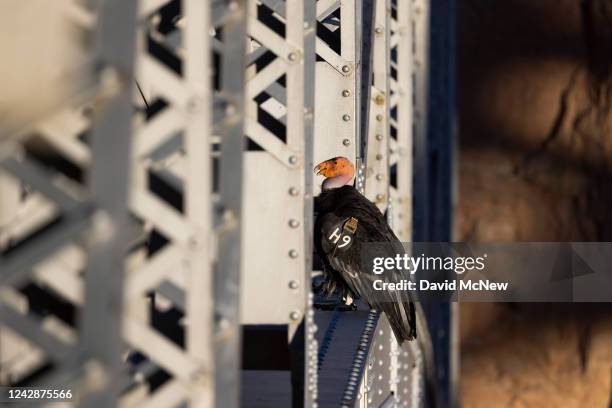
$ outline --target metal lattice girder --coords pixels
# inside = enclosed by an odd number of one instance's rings
[[[360,139],[358,133],[359,126],[360,88],[360,27],[359,20],[362,0],[318,0],[316,4],[317,22],[316,54],[320,60],[316,62],[315,100],[316,111],[315,118],[314,162],[318,163],[336,156],[345,156],[355,163],[358,153]],[[320,182],[314,185],[314,195],[320,193]]]
[[[395,174],[394,180],[390,180],[390,197],[393,208],[393,223],[396,234],[401,241],[410,241],[412,236],[412,210],[413,124],[413,74],[415,67],[413,60],[413,34],[412,30],[413,2],[409,0],[391,0],[390,28],[389,33],[390,54],[389,52],[390,77],[389,81],[390,91],[388,100],[390,113],[389,120],[390,135],[389,140],[389,162],[391,174]]]
[[[139,371],[146,377],[163,369],[171,377],[149,395],[137,387],[123,396],[124,405],[169,406],[189,401],[190,406],[232,406],[232,394],[215,392],[215,384],[222,389],[237,387],[239,359],[238,284],[239,259],[235,249],[239,246],[241,201],[240,192],[243,139],[242,129],[244,80],[243,70],[245,15],[244,3],[219,1],[213,4],[196,0],[170,1],[141,1],[139,34],[138,81],[142,95],[136,95],[146,110],[139,115],[132,165],[131,211],[146,235],[145,244],[139,245],[131,252],[125,294],[127,310],[123,318],[125,339],[131,351],[141,353],[147,360],[147,368]],[[166,331],[151,324],[165,310],[181,314],[182,318]],[[146,294],[154,292],[154,301],[150,306]]]
[[[384,212],[387,206],[389,194],[389,146],[390,142],[389,113],[389,91],[390,55],[389,51],[390,15],[390,0],[375,0],[374,5],[374,35],[372,39],[372,80],[369,105],[369,126],[367,138],[365,178],[365,196],[374,203]]]
[[[138,79],[148,110],[141,117],[136,139],[133,166],[131,208],[149,235],[149,246],[132,252],[125,298],[130,306],[124,320],[125,337],[131,349],[143,354],[153,365],[152,373],[163,368],[171,377],[152,394],[130,392],[123,397],[125,405],[169,406],[189,401],[191,406],[237,406],[237,392],[227,394],[226,389],[238,390],[238,373],[240,362],[240,335],[238,315],[241,192],[243,137],[244,53],[245,7],[242,1],[220,1],[213,4],[196,0],[141,2],[139,40]],[[162,309],[179,311],[184,317],[175,323],[181,327],[162,333],[151,326],[152,315]],[[149,307],[145,295],[153,290],[156,301]],[[175,341],[176,331],[184,331],[184,343]]]
[[[414,174],[419,175],[414,180],[413,195],[424,198],[421,200],[415,200],[415,207],[413,211],[413,226],[414,234],[427,240],[427,223],[429,210],[426,198],[429,194],[429,187],[427,156],[428,152],[427,148],[428,82],[429,9],[429,1],[423,0],[414,0],[411,12],[413,29],[412,33],[414,37],[413,44],[413,62],[412,79],[414,84],[413,95],[414,104],[413,109],[413,126],[414,164],[412,168]]]
[[[427,50],[413,48],[413,39],[417,33],[413,31],[413,14],[414,2],[410,0],[392,0],[390,20],[390,51],[389,55],[390,73],[390,91],[389,100],[390,110],[389,125],[390,129],[389,146],[389,158],[390,170],[395,176],[390,182],[390,192],[389,211],[390,221],[398,238],[403,242],[412,241],[412,224],[413,130],[413,117],[417,116],[413,105],[413,78],[415,70],[422,65],[414,62],[420,58],[412,53],[416,51],[420,55]],[[398,406],[415,407],[424,406],[424,392],[425,368],[421,346],[429,337],[426,327],[419,327],[419,341],[404,344],[401,350],[396,343],[393,356],[394,378],[392,385]],[[416,304],[419,311],[421,304]]]
[[[88,406],[111,405],[119,392],[112,379],[121,364],[118,313],[126,232],[128,168],[131,125],[130,113],[136,3],[108,0],[91,3],[90,7],[75,1],[61,3],[60,10],[67,12],[64,29],[75,33],[64,47],[78,50],[84,59],[74,73],[74,84],[60,93],[64,96],[45,108],[19,113],[20,118],[30,118],[29,122],[3,128],[0,147],[1,188],[10,194],[0,196],[2,216],[0,271],[1,288],[0,303],[1,341],[4,346],[8,329],[14,349],[2,348],[0,358],[3,382],[16,383],[29,376],[48,360],[53,366],[35,385],[70,384],[80,401]],[[81,319],[78,327],[74,319],[51,308],[42,308],[37,302],[41,296],[66,304]],[[38,296],[28,296],[28,290],[35,290]],[[92,123],[91,106],[97,120]],[[52,89],[60,88],[62,84],[53,84]]]
[[[368,135],[366,147],[367,157],[365,191],[368,198],[376,203],[382,211],[386,209],[388,222],[402,241],[410,241],[412,236],[412,171],[413,111],[413,77],[415,56],[413,47],[412,12],[414,5],[411,0],[374,1],[374,32],[372,50],[372,84]],[[407,343],[400,347],[392,333],[386,318],[381,318],[375,331],[369,353],[373,362],[384,365],[389,371],[382,372],[375,364],[368,365],[361,380],[360,398],[356,406],[407,406],[416,407],[424,405],[424,390],[425,366],[423,362],[423,345],[428,343],[429,336],[427,328],[420,321],[418,330],[419,340]],[[417,303],[418,314],[422,315],[421,305]]]
[[[247,58],[247,71],[245,132],[250,143],[245,158],[244,200],[250,204],[243,207],[244,229],[242,251],[242,322],[246,324],[290,324],[292,334],[305,315],[307,307],[306,295],[310,288],[310,259],[311,247],[308,235],[312,220],[310,186],[312,163],[312,93],[305,79],[313,79],[314,59],[311,42],[315,25],[310,10],[313,6],[310,2],[258,2],[251,0],[248,4],[248,34],[250,41]]]

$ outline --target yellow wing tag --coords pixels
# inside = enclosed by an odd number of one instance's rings
[[[344,226],[344,230],[349,232],[353,235],[356,231],[358,226],[358,219],[354,218],[355,217],[350,217],[347,221]]]

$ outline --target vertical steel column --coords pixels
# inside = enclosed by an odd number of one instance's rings
[[[355,162],[360,149],[359,118],[361,103],[360,70],[361,0],[338,1],[334,0],[319,0],[315,3],[318,24],[316,44],[316,54],[322,61],[316,62],[316,76],[315,105],[317,109],[315,121],[314,162],[317,163],[335,156],[344,156]],[[318,195],[322,178],[316,181],[313,194]]]
[[[390,29],[390,2],[386,0],[376,0],[374,4],[374,35],[372,41],[372,81],[369,101],[362,101],[370,104],[369,115],[369,125],[367,137],[365,181],[365,194],[368,199],[373,202],[384,212],[386,209],[389,196],[389,139],[390,135],[389,120],[389,103],[390,91],[389,87],[390,61],[389,47]]]
[[[373,35],[371,39],[371,76],[369,99],[361,102],[369,105],[368,131],[366,135],[362,135],[366,140],[365,196],[377,205],[384,213],[388,208],[390,189],[389,149],[390,141],[390,111],[389,107],[390,97],[390,41],[391,29],[390,20],[391,4],[389,0],[373,0]],[[395,348],[396,343],[387,319],[382,315],[373,333],[373,339],[367,359],[367,364],[360,389],[359,407],[381,406],[389,399],[393,399],[392,392],[395,388],[396,367]]]
[[[247,58],[247,71],[245,132],[248,139],[248,147],[244,157],[245,167],[244,195],[249,204],[243,208],[244,229],[241,303],[242,307],[242,323],[252,325],[275,325],[280,328],[287,327],[291,353],[293,398],[304,398],[307,404],[316,399],[316,390],[309,374],[316,363],[316,346],[313,342],[313,326],[310,297],[312,205],[312,141],[314,61],[314,2],[262,1],[248,0],[247,4],[249,48]]]
[[[429,209],[427,200],[430,184],[428,162],[428,133],[429,97],[429,49],[430,15],[429,0],[411,0],[409,17],[411,26],[408,34],[411,38],[411,64],[413,68],[409,71],[410,81],[413,85],[408,94],[412,100],[412,132],[413,164],[411,173],[412,197],[410,201],[412,228],[410,232],[413,241],[427,241],[429,232],[428,225]],[[411,386],[400,388],[402,400],[414,405],[418,402],[422,405],[425,386],[425,367],[434,363],[425,361],[426,353],[416,344],[412,344],[401,353],[406,358],[410,358],[415,362],[413,370],[407,368],[403,370],[403,374],[411,379]],[[427,305],[422,304],[423,309],[427,310]],[[436,381],[434,377],[427,379]],[[403,58],[409,58],[405,53]]]
[[[419,25],[414,16],[413,9],[417,7],[412,0],[392,0],[391,22],[390,57],[391,72],[390,79],[390,165],[392,176],[390,191],[390,202],[393,227],[399,239],[405,242],[411,241],[413,217],[412,209],[413,193],[413,134],[415,130],[414,121],[419,116],[414,106],[413,76],[421,66],[421,62],[417,63],[412,49],[415,44],[413,27]],[[425,405],[425,374],[426,370],[424,344],[428,344],[429,336],[426,325],[418,328],[418,341],[409,343],[397,348],[394,355],[395,371],[394,392],[398,406],[420,407]],[[421,309],[421,304],[417,303],[417,308]],[[414,82],[424,80],[420,77]]]
[[[390,152],[389,161],[391,172],[396,177],[390,183],[390,196],[393,209],[393,223],[395,232],[400,240],[406,242],[411,240],[412,232],[413,134],[413,80],[412,73],[414,69],[412,49],[413,42],[412,27],[412,0],[392,0],[390,51],[390,93],[389,97],[390,111]]]
[[[429,182],[427,130],[429,75],[429,57],[428,53],[429,41],[429,0],[413,0],[412,17],[413,44],[413,60],[414,106],[413,110],[414,126],[413,206],[413,235],[414,241],[426,241],[428,236],[428,224],[429,210],[426,198],[429,194]]]
[[[122,363],[121,356],[123,344],[121,340],[122,293],[124,280],[124,261],[128,240],[128,205],[129,164],[131,153],[132,110],[132,95],[137,1],[106,0],[98,3],[98,62],[101,66],[100,75],[102,90],[93,130],[92,154],[93,158],[90,177],[92,199],[96,204],[96,211],[93,215],[93,236],[97,238],[88,245],[89,264],[85,274],[85,302],[80,322],[82,330],[79,348],[84,360],[79,364],[85,364],[87,385],[95,392],[81,404],[86,406],[103,407],[115,404],[121,390],[121,383],[110,380],[119,374]],[[103,388],[97,383],[100,368],[106,378]]]
[[[450,241],[454,239],[455,180],[456,176],[455,166],[456,103],[455,88],[456,84],[455,73],[455,34],[456,0],[431,0],[430,61],[430,88],[429,93],[430,101],[428,134],[430,141],[430,171],[436,177],[432,182],[436,189],[430,192],[430,205],[432,212],[430,219],[432,241]],[[439,382],[441,403],[451,407],[458,407],[458,365],[459,361],[458,350],[458,303],[447,302],[439,305],[437,310],[430,314],[437,317],[432,319],[434,338],[435,363]]]
[[[245,168],[244,195],[249,204],[243,208],[244,232],[242,278],[242,321],[246,324],[289,324],[291,337],[306,313],[306,295],[310,289],[310,275],[306,273],[306,263],[310,264],[310,239],[306,238],[310,232],[304,228],[311,226],[310,193],[306,188],[312,167],[310,125],[313,113],[312,102],[306,99],[306,78],[312,78],[313,60],[311,55],[306,56],[306,39],[311,37],[314,23],[306,20],[305,8],[312,6],[291,2],[281,3],[265,2],[258,4],[254,0],[248,2],[248,33],[252,48],[247,58],[247,97],[246,134],[248,138],[248,150],[245,154]],[[269,302],[271,296],[275,297],[275,302]]]
[[[213,27],[215,34],[222,33],[222,37],[217,35],[213,40],[218,47],[214,47],[217,53],[216,81],[217,85],[214,103],[223,114],[223,119],[215,123],[215,133],[221,137],[219,173],[220,186],[219,191],[219,200],[216,213],[221,217],[218,232],[218,260],[215,278],[215,307],[217,320],[215,338],[216,374],[216,405],[220,407],[237,407],[240,403],[241,356],[242,352],[240,316],[240,292],[241,288],[240,275],[241,261],[240,257],[241,237],[242,190],[243,176],[243,153],[245,145],[244,130],[245,61],[246,43],[246,1],[227,0],[216,4],[214,11]]]
[[[199,0],[183,0],[182,5],[185,24],[183,31],[183,44],[185,54],[183,58],[183,81],[189,93],[186,108],[186,121],[183,136],[183,144],[185,153],[184,202],[184,213],[185,221],[191,228],[183,264],[186,273],[185,300],[186,323],[185,346],[187,357],[199,367],[192,375],[188,394],[191,407],[207,408],[220,397],[215,394],[214,384],[216,364],[213,340],[215,323],[214,316],[215,298],[213,269],[214,257],[213,253],[214,243],[213,207],[211,198],[213,191],[213,162],[211,152],[212,118],[211,65],[210,28],[210,4]],[[227,154],[233,153],[239,157],[241,149],[236,152],[221,151]],[[235,335],[237,322],[235,318],[232,323]],[[237,171],[241,170],[238,160]],[[221,366],[220,371],[226,368]],[[230,374],[232,369],[228,367]]]
[[[433,241],[448,242],[453,239],[454,179],[453,167],[455,120],[455,62],[455,0],[430,0],[425,4],[419,0],[414,4],[417,76],[416,100],[415,167],[415,195],[414,212],[415,222],[414,235],[415,241]],[[424,305],[432,335],[435,361],[437,398],[441,406],[456,406],[457,351],[456,336],[457,308],[451,303],[432,303]]]
[[[304,55],[304,108],[305,182],[304,189],[305,193],[304,216],[305,266],[303,279],[306,285],[305,296],[306,311],[304,322],[305,326],[304,375],[305,381],[304,407],[316,407],[318,396],[318,355],[319,347],[314,335],[317,329],[314,319],[313,300],[314,296],[311,290],[312,264],[312,250],[313,210],[313,198],[312,194],[314,177],[311,170],[314,166],[314,141],[315,93],[315,85],[316,37],[317,24],[316,15],[316,1],[304,1],[303,7],[304,19],[304,41],[303,45]]]

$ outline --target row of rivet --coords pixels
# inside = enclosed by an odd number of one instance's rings
[[[317,408],[318,388],[318,342],[315,337],[315,334],[318,328],[314,320],[314,315],[313,304],[314,296],[312,292],[309,292],[308,297],[306,319],[305,323],[306,331],[306,339],[308,351],[307,372],[307,389],[311,396],[311,408]]]
[[[328,350],[334,334],[338,321],[340,317],[340,312],[336,309],[333,314],[318,352],[318,370],[321,370],[326,354]]]
[[[376,310],[371,310],[367,318],[364,329],[361,336],[349,375],[349,379],[345,388],[341,406],[344,407],[351,407],[359,390],[361,376],[364,371],[364,364],[368,356],[368,351],[370,343],[379,315]]]

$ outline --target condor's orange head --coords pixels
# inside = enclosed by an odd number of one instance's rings
[[[317,175],[322,175],[326,178],[322,185],[323,190],[338,188],[348,184],[351,182],[355,175],[355,170],[353,165],[350,160],[344,157],[335,157],[325,161],[317,165],[314,170]]]

